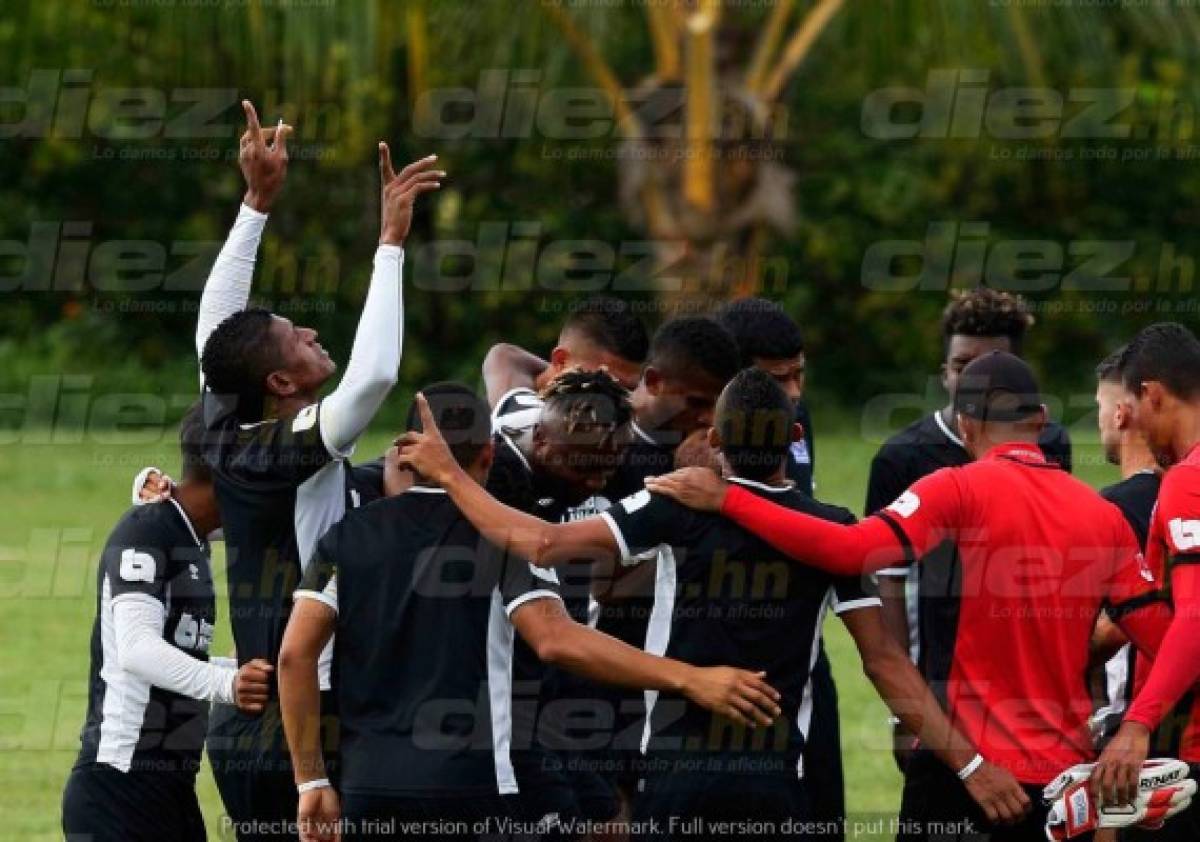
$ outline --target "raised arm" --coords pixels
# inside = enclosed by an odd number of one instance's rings
[[[403,336],[402,276],[403,246],[411,225],[413,206],[418,195],[439,188],[444,172],[433,169],[437,156],[429,156],[404,168],[398,176],[393,169],[388,145],[381,142],[379,146],[379,163],[381,179],[381,232],[369,288],[344,376],[336,389],[322,403],[322,431],[327,449],[333,454],[345,456],[374,416],[397,379]]]
[[[537,378],[549,366],[546,361],[518,346],[505,343],[500,343],[492,347],[485,357],[482,366],[482,373],[489,406],[495,408],[503,396],[514,389],[521,388],[536,389]]]
[[[247,129],[240,139],[239,164],[247,184],[247,189],[237,218],[213,266],[201,296],[195,337],[197,356],[201,356],[209,335],[227,317],[245,308],[249,297],[258,248],[268,214],[285,181],[288,159],[286,141],[293,128],[280,122],[278,126],[265,130],[261,127],[253,105],[246,99],[242,103],[247,119]]]

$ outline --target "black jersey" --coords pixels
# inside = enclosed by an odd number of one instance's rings
[[[814,496],[815,448],[815,439],[812,426],[811,416],[805,403],[801,401],[795,407],[795,421],[803,427],[803,438],[790,446],[786,469],[788,478],[793,481],[796,489],[810,496]]]
[[[336,609],[335,688],[340,719],[341,789],[348,793],[405,797],[462,797],[516,793],[518,788],[510,757],[514,629],[509,618],[518,607],[537,598],[557,598],[551,575],[486,543],[442,490],[418,487],[351,512],[324,535],[297,595],[320,599]]]
[[[1125,479],[1101,490],[1101,495],[1110,502],[1118,506],[1137,536],[1139,544],[1144,549],[1147,543],[1152,515],[1161,484],[1161,475],[1153,471],[1143,471],[1132,475]]]
[[[291,595],[318,539],[358,498],[348,479],[343,454],[331,454],[322,437],[319,402],[308,406],[290,417],[268,419],[255,423],[240,423],[219,396],[205,390],[205,420],[210,432],[205,457],[212,470],[225,539],[231,625],[239,663],[258,657],[275,664],[291,607]],[[329,652],[322,657],[321,686],[327,689]]]
[[[695,771],[729,774],[768,774],[803,775],[801,757],[812,714],[810,673],[819,649],[821,628],[832,588],[837,613],[880,604],[870,578],[839,579],[817,569],[803,566],[721,516],[690,510],[667,498],[643,490],[618,502],[604,516],[627,563],[638,563],[646,551],[665,544],[657,559],[669,586],[659,590],[650,623],[647,649],[699,666],[729,665],[767,673],[766,680],[780,692],[783,712],[774,731],[743,730],[679,696],[648,694],[649,723],[642,740],[650,774]],[[790,487],[774,487],[745,480],[733,479],[754,493],[786,507],[839,523],[852,523],[855,517],[847,510],[823,504]]]
[[[1102,666],[1089,676],[1096,708],[1092,729],[1099,745],[1105,744],[1119,727],[1124,713],[1134,698],[1136,665],[1138,661],[1138,652],[1128,643]],[[1158,472],[1144,470],[1101,490],[1101,495],[1119,508],[1136,535],[1140,546],[1145,549],[1162,477]],[[1153,745],[1155,753],[1167,756],[1177,756],[1179,729],[1172,735],[1169,728],[1160,728],[1156,733]],[[1190,708],[1177,706],[1174,712],[1185,722]]]
[[[947,541],[934,548],[916,566],[887,568],[878,572],[879,577],[907,577],[909,581],[908,607],[911,655],[937,693],[949,675],[960,602],[961,571],[954,543]],[[971,459],[960,438],[945,422],[940,411],[923,417],[888,439],[876,454],[871,463],[865,510],[866,515],[874,514],[891,504],[916,481],[944,467],[957,467],[967,464]],[[1071,444],[1066,428],[1050,421],[1044,429],[1039,444],[1048,461],[1071,471]]]
[[[88,707],[76,767],[98,762],[120,769],[195,776],[205,739],[209,703],[158,688],[119,667],[112,606],[122,600],[151,600],[166,609],[163,639],[192,658],[207,661],[215,623],[215,600],[208,545],[196,532],[176,500],[167,501],[132,508],[123,515],[109,536],[102,553],[97,576],[96,617],[92,629]]]

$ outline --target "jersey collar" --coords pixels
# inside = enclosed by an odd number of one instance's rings
[[[999,459],[1006,459],[1024,464],[1045,466],[1049,464],[1042,450],[1038,446],[1022,442],[1008,442],[994,447],[983,457],[983,461]]]
[[[193,524],[182,507],[174,497],[167,497],[168,501],[174,506],[183,522],[187,526],[188,530],[198,547],[203,549],[204,544],[198,536]]]
[[[935,422],[943,434],[954,444],[961,448],[965,449],[965,446],[961,438],[946,424],[941,409],[934,412]]]
[[[445,489],[440,487],[424,486],[414,485],[404,491],[404,493],[442,494],[446,494],[447,493]]]
[[[738,477],[727,477],[728,481],[742,486],[761,490],[768,493],[778,494],[788,492],[794,489],[795,483],[789,479],[782,486],[770,485],[760,482]]]
[[[634,420],[630,420],[630,426],[635,435],[646,443],[656,446],[661,447],[661,445]]]

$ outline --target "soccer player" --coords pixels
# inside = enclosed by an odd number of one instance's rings
[[[604,489],[619,463],[628,440],[631,411],[628,392],[605,370],[569,369],[548,382],[540,393],[513,392],[497,409],[528,393],[531,407],[498,417],[494,414],[494,460],[485,487],[506,504],[550,522],[573,519],[595,511],[595,495]],[[530,646],[518,639],[514,664],[514,711],[512,759],[520,789],[520,813],[531,821],[557,815],[561,825],[569,826],[574,818],[606,823],[617,815],[620,805],[614,787],[594,769],[598,752],[573,752],[572,731],[581,716],[603,715],[594,700],[600,690],[590,681],[552,666],[545,667]],[[561,568],[560,595],[568,615],[586,626],[591,618],[591,569],[587,560]]]
[[[734,335],[740,350],[742,367],[757,367],[774,377],[795,407],[795,421],[801,426],[803,437],[790,445],[787,474],[799,491],[813,497],[815,446],[810,415],[803,399],[807,366],[805,347],[799,325],[776,303],[762,298],[744,298],[725,304],[714,317]],[[822,770],[822,774],[810,778],[808,786],[812,799],[814,817],[834,827],[843,822],[845,814],[845,797],[837,690],[822,638],[811,673],[813,708],[812,724],[805,743],[805,761],[809,768]],[[825,835],[828,842],[842,839],[845,834],[832,832]]]
[[[1108,462],[1118,467],[1122,480],[1101,490],[1101,495],[1120,508],[1136,535],[1140,546],[1145,550],[1153,510],[1161,482],[1161,470],[1144,438],[1133,425],[1132,396],[1125,388],[1119,368],[1123,348],[1107,357],[1097,368],[1098,382],[1096,396],[1100,442]],[[1101,703],[1095,717],[1095,728],[1099,743],[1104,744],[1114,731],[1133,694],[1133,683],[1136,652],[1127,643],[1099,669],[1093,692]],[[1111,641],[1122,636],[1103,612],[1098,619],[1096,639],[1098,647],[1110,650]],[[1155,751],[1160,755],[1171,752]]]
[[[805,345],[799,325],[776,303],[762,298],[742,298],[728,303],[718,310],[714,317],[734,338],[739,348],[741,368],[758,367],[774,377],[795,406],[796,421],[803,429],[803,438],[791,445],[787,473],[799,491],[813,495],[814,448],[811,419],[804,398],[807,369]]]
[[[485,538],[543,566],[558,566],[583,554],[599,564],[637,565],[653,557],[660,543],[672,548],[660,561],[673,587],[658,594],[651,625],[668,655],[701,664],[731,662],[765,673],[782,694],[783,715],[773,734],[753,735],[730,726],[672,694],[651,694],[649,723],[642,738],[647,774],[644,792],[635,803],[635,821],[659,821],[661,832],[672,837],[687,833],[680,819],[772,822],[782,834],[784,821],[812,821],[807,789],[800,780],[823,775],[825,769],[808,769],[801,754],[813,715],[807,689],[829,595],[835,592],[834,610],[844,619],[864,654],[864,667],[886,700],[957,769],[970,765],[975,750],[951,726],[903,650],[887,639],[875,599],[860,577],[841,579],[790,565],[777,551],[720,517],[693,512],[644,490],[625,498],[602,515],[565,524],[543,524],[499,503],[470,481],[427,420],[424,434],[402,438],[399,461],[441,484]],[[854,522],[850,512],[824,505],[799,492],[785,478],[785,465],[795,432],[793,406],[772,377],[756,368],[741,371],[722,392],[711,437],[733,482],[755,495],[832,522]],[[1010,821],[1020,815],[1024,796],[1012,777],[990,766],[968,784],[978,801]],[[707,824],[694,833],[716,833]]]
[[[955,774],[922,750],[909,763],[900,817],[900,840],[937,838],[936,827],[956,824],[997,841],[1040,839],[1046,816],[1040,790],[1063,770],[1091,759],[1094,751],[1088,727],[1091,701],[1083,676],[1095,617],[1103,605],[1141,650],[1155,651],[1170,621],[1131,529],[1117,508],[1047,459],[1037,444],[1046,420],[1036,381],[1027,365],[1012,354],[994,350],[967,365],[955,394],[957,426],[974,461],[962,467],[942,469],[918,481],[887,508],[853,526],[834,524],[775,504],[698,468],[647,481],[647,488],[703,510],[718,511],[795,559],[838,575],[857,574],[921,558],[941,541],[952,540],[961,559],[963,582],[944,698],[949,716],[978,750],[979,758]],[[1021,823],[1008,827],[995,824],[977,808],[964,785],[985,761],[1009,770],[1026,789],[1033,807]]]
[[[111,842],[206,839],[205,827],[194,789],[204,741],[210,701],[234,704],[249,716],[261,711],[267,698],[270,665],[258,658],[237,667],[209,662],[208,652],[215,623],[216,608],[207,535],[221,524],[210,473],[201,458],[202,421],[198,405],[186,414],[181,425],[182,478],[171,499],[128,509],[111,532],[102,552],[97,579],[96,617],[92,629],[88,706],[79,753],[63,793],[62,826],[67,838]]]
[[[954,399],[965,367],[980,355],[997,350],[1021,356],[1025,335],[1034,320],[1021,296],[982,287],[954,295],[942,314],[941,326],[943,359],[940,378],[949,400],[945,407],[916,421],[887,440],[872,460],[864,512],[871,515],[889,505],[906,489],[925,476],[945,467],[961,466],[972,459],[955,421]],[[918,563],[878,571],[885,621],[897,641],[906,647],[935,692],[940,694],[951,669],[950,659],[962,578],[961,561],[950,541],[931,548],[930,554]],[[1037,443],[1049,461],[1071,470],[1071,447],[1066,428],[1049,421],[1044,427]],[[911,753],[913,738],[894,722],[896,757],[902,770]]]
[[[260,658],[275,663],[303,554],[345,510],[350,492],[345,464],[356,441],[396,381],[402,334],[401,273],[404,246],[416,197],[441,185],[433,155],[394,173],[387,144],[380,143],[381,224],[372,277],[346,372],[337,388],[322,400],[320,392],[337,367],[317,341],[317,332],[261,309],[246,309],[257,249],[267,214],[282,187],[287,167],[286,134],[279,130],[271,145],[250,103],[245,103],[249,129],[242,138],[239,161],[249,186],[237,219],[216,261],[201,298],[196,339],[204,385],[203,398],[208,435],[206,458],[211,467],[226,540],[231,624],[239,662]],[[297,800],[273,692],[263,714],[251,718],[219,707],[210,721],[209,756],[221,796],[240,839],[291,838]]]
[[[570,369],[597,370],[604,367],[625,389],[632,391],[639,383],[649,344],[645,327],[628,302],[608,296],[598,295],[586,299],[572,308],[560,331],[557,343],[546,361],[512,344],[497,344],[485,355],[482,370],[489,403],[500,413],[502,404],[514,397],[528,397],[539,392],[558,376]],[[509,409],[519,409],[519,403]],[[515,418],[509,425],[519,423]]]
[[[678,449],[690,435],[711,426],[717,397],[738,369],[739,349],[727,330],[711,318],[688,316],[668,320],[654,333],[641,379],[631,396],[633,406],[632,441],[625,449],[621,463],[602,496],[613,502],[643,489],[644,478],[673,469]],[[599,581],[592,589],[599,602],[596,628],[630,644],[661,655],[661,642],[649,637],[649,620],[657,591],[670,585],[658,576],[666,567],[661,558],[656,563],[639,565],[628,575]],[[637,735],[641,733],[645,715],[645,694],[609,694],[609,701],[617,712],[610,765],[627,804],[635,787],[640,756]]]
[[[1124,386],[1132,395],[1133,425],[1146,441],[1158,464],[1169,466],[1163,477],[1147,540],[1147,562],[1161,579],[1174,609],[1174,620],[1145,680],[1141,685],[1119,731],[1102,754],[1092,781],[1098,794],[1107,802],[1128,803],[1135,794],[1137,772],[1149,749],[1151,734],[1200,680],[1200,540],[1200,419],[1200,342],[1187,328],[1175,323],[1159,323],[1143,329],[1125,349],[1119,365]],[[1176,817],[1152,837],[1169,842],[1197,839],[1200,834],[1200,811],[1195,806]],[[1192,715],[1180,738],[1179,758],[1195,766],[1200,760],[1200,704],[1192,695],[1187,703]]]
[[[380,826],[395,834],[471,838],[481,835],[476,822],[491,820],[489,832],[502,832],[497,820],[509,814],[502,796],[519,791],[509,752],[514,632],[531,645],[541,659],[599,680],[680,693],[693,702],[744,723],[769,724],[778,712],[775,693],[757,673],[727,668],[695,668],[678,661],[653,657],[572,621],[563,609],[551,571],[540,570],[486,542],[442,489],[423,484],[350,513],[324,537],[298,591],[281,658],[281,687],[288,738],[302,795],[299,819],[304,838],[328,838],[339,812],[344,819],[343,839],[369,839]],[[431,388],[410,414],[409,428],[419,430],[437,420],[450,438],[450,456],[478,486],[485,481],[493,454],[488,407],[469,388],[450,384]],[[342,739],[340,791],[335,792],[326,778],[315,725],[319,710],[315,660],[335,627],[338,706]]]

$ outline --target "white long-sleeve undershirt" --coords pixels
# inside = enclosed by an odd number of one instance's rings
[[[192,698],[229,704],[234,704],[234,683],[238,669],[221,663],[200,661],[168,643],[162,636],[167,612],[161,602],[150,596],[139,594],[127,594],[113,599],[112,607],[118,666],[122,670],[154,686]]]
[[[198,359],[203,353],[204,345],[214,329],[229,316],[244,309],[249,299],[257,253],[268,216],[242,204],[237,217],[207,279],[200,301],[195,339]]]
[[[345,374],[337,387],[321,404],[321,428],[327,450],[336,457],[348,457],[355,442],[368,425],[397,380],[403,341],[403,308],[402,281],[404,254],[402,246],[380,245],[375,253],[372,277]]]

